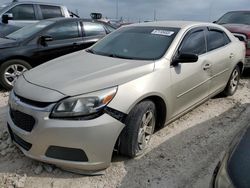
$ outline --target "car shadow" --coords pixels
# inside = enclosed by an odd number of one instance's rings
[[[196,184],[198,180],[202,180],[200,185],[208,185],[214,168],[219,159],[220,154],[226,149],[228,144],[239,130],[244,127],[248,117],[244,114],[247,108],[250,112],[250,104],[236,105],[222,114],[216,117],[195,125],[180,132],[176,131],[177,127],[173,128],[172,123],[161,130],[168,129],[163,131],[159,131],[153,136],[152,143],[149,150],[141,157],[134,159],[130,159],[116,155],[113,156],[111,166],[100,176],[85,176],[64,171],[54,167],[52,172],[46,172],[45,170],[40,174],[37,175],[33,172],[40,163],[24,156],[18,149],[4,157],[0,157],[0,173],[9,174],[16,173],[21,174],[25,174],[29,177],[46,178],[51,178],[51,181],[64,181],[66,187],[71,186],[69,178],[75,179],[76,178],[84,182],[88,181],[92,182],[93,187],[96,182],[103,182],[108,188],[110,179],[122,187],[189,187]],[[238,113],[240,121],[239,123],[237,117],[233,118],[231,114]],[[2,107],[0,112],[6,113],[6,107]],[[117,174],[122,174],[115,179],[111,178]],[[155,140],[164,140],[160,144]],[[240,113],[237,109],[241,109]]]
[[[125,167],[126,175],[123,179],[120,187],[124,188],[129,187],[205,187],[209,187],[209,184],[212,177],[213,171],[220,158],[236,134],[248,125],[250,119],[246,111],[250,112],[250,104],[243,104],[245,105],[236,106],[232,108],[220,115],[214,118],[196,125],[181,132],[173,136],[166,136],[165,141],[155,148],[151,150],[143,156],[137,159],[129,160],[125,161]],[[235,112],[236,108],[243,109],[239,113],[240,117],[231,118],[232,114]]]
[[[250,78],[250,68],[248,68],[244,70],[242,74],[242,78],[245,79],[243,78],[247,79],[245,78]]]

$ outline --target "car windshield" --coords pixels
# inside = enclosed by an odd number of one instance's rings
[[[41,22],[34,24],[26,26],[6,36],[6,38],[8,38],[18,40],[27,38],[40,31],[51,24],[55,22],[49,21],[41,21]]]
[[[140,27],[133,26],[129,27],[125,27],[118,30],[112,33],[99,42],[94,45],[91,49],[87,50],[88,52],[100,55],[108,56],[116,58],[132,59],[145,60],[155,60],[161,58],[169,47],[176,35],[180,29],[179,28],[157,27]]]
[[[226,14],[220,18],[217,22],[219,24],[231,24],[229,23],[245,24],[250,25],[250,12],[230,12]]]

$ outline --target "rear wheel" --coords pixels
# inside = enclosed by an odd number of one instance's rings
[[[236,66],[233,71],[228,82],[226,87],[224,91],[223,92],[224,96],[232,96],[236,91],[238,87],[240,78],[240,70],[238,66]]]
[[[3,63],[0,67],[0,83],[5,89],[9,90],[13,88],[13,85],[14,83],[20,75],[21,75],[26,71],[32,68],[29,63],[28,63],[25,61],[17,59],[13,59],[15,60],[10,60]]]
[[[144,153],[144,152],[147,147],[155,128],[156,116],[155,104],[151,101],[147,100],[141,102],[134,107],[128,115],[128,116],[125,123],[126,125],[120,136],[120,144],[119,149],[120,153],[127,156],[132,157],[138,156]]]

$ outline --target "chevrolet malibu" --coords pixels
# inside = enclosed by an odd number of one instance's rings
[[[232,95],[236,92],[240,75],[244,67],[245,45],[236,38],[225,28],[215,24],[177,21],[163,21],[138,24],[123,27],[105,37],[91,48],[55,59],[32,70],[19,77],[9,98],[8,129],[13,140],[26,156],[41,161],[53,164],[67,170],[78,172],[90,173],[107,168],[111,161],[113,151],[116,150],[121,154],[132,158],[144,154],[154,131],[171,122],[208,99],[220,93],[226,96]]]

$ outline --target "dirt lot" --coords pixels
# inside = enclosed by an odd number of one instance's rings
[[[162,187],[208,187],[214,167],[235,134],[250,123],[250,83],[249,76],[245,76],[241,81],[240,86],[237,92],[233,97],[223,98],[218,97],[210,100],[173,123],[162,129],[153,136],[151,144],[145,155],[139,158],[131,160],[114,155],[112,165],[100,176],[84,176],[66,172],[55,167],[37,162],[27,158],[13,145],[6,131],[6,118],[8,93],[1,91],[0,94],[0,188],[5,187],[23,187],[27,188],[34,187],[36,188],[49,187],[63,188],[72,187],[76,188],[81,187]]]

